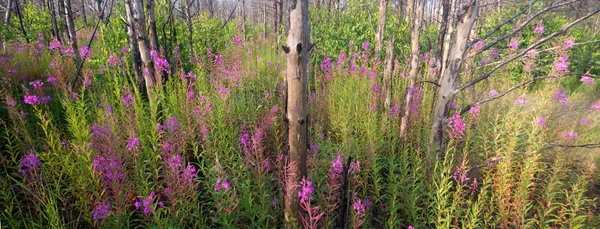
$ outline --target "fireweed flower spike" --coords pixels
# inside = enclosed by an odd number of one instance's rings
[[[110,214],[111,204],[109,203],[99,203],[95,208],[92,219],[95,221],[104,221]]]
[[[450,138],[455,140],[460,139],[463,137],[466,130],[466,125],[462,119],[461,118],[460,114],[454,114],[450,119],[448,123],[449,130],[450,134]]]
[[[587,85],[595,85],[596,83],[596,81],[592,78],[591,77],[589,70],[588,72],[587,72],[581,77],[580,82],[582,82],[586,84]]]
[[[547,124],[546,120],[542,117],[538,117],[535,122],[535,126],[544,127],[548,126],[547,125]]]

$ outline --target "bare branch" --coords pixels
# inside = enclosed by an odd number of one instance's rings
[[[529,50],[533,49],[542,44],[561,34],[566,33],[566,31],[575,25],[588,18],[600,12],[600,8],[597,8],[590,13],[562,27],[562,28],[555,32],[537,41],[521,52],[511,57],[497,65],[489,71],[470,82],[458,88],[454,92],[455,94],[483,80],[488,78],[490,75],[503,66],[522,56],[524,56]]]
[[[504,21],[500,24],[495,27],[495,29],[489,32],[481,38],[475,39],[468,45],[467,49],[468,49],[473,45],[479,41],[481,40],[485,40],[498,31],[505,25],[511,22],[519,16],[527,12],[532,8],[530,7],[538,1],[539,0],[535,0],[532,4],[528,4],[528,7],[525,8],[521,11],[510,18]]]
[[[485,161],[484,163],[470,167],[469,171],[480,168],[488,166],[490,164],[496,163],[504,159],[504,158],[521,155],[525,156],[540,153],[544,150],[549,149],[561,147],[559,148],[587,148],[591,149],[600,148],[600,143],[581,144],[577,145],[568,145],[557,143],[552,143],[538,150],[536,150],[529,152],[519,152],[511,155],[503,156],[499,156],[493,157]]]
[[[503,92],[488,98],[482,100],[471,104],[465,107],[460,110],[460,114],[462,114],[468,111],[474,106],[480,104],[482,104],[495,100],[504,96],[512,91],[517,89],[536,80],[543,79],[551,78],[555,78],[558,76],[541,76],[537,77],[533,77],[528,79],[512,87],[511,87]]]
[[[555,8],[556,8],[569,4],[576,2],[581,0],[573,0],[565,2],[556,5],[552,5],[545,8],[539,11],[535,14],[531,16],[523,23],[518,27],[514,29],[511,33],[506,34],[498,38],[494,41],[492,43],[488,44],[482,49],[469,55],[466,59],[469,59],[489,49],[505,39],[513,36],[519,32],[523,27],[529,24],[532,20],[545,13]],[[496,31],[491,31],[494,32]]]
[[[428,83],[438,87],[441,87],[441,85],[436,82],[427,80],[423,80],[416,82],[416,85],[423,83]]]

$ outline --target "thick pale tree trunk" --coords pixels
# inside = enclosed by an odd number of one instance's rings
[[[143,6],[142,0],[135,0],[131,3],[131,0],[126,0],[126,2],[131,4],[134,24],[133,22],[135,34],[137,38],[138,47],[143,66],[143,73],[145,81],[147,93],[151,108],[153,105],[154,99],[152,91],[154,89],[156,82],[155,73],[152,59],[151,58],[149,45],[148,38],[146,31],[146,21]]]
[[[442,156],[444,149],[445,141],[444,137],[447,117],[449,117],[450,108],[455,96],[455,92],[461,67],[464,61],[466,50],[469,40],[468,38],[473,25],[477,18],[479,7],[479,0],[471,0],[465,10],[460,14],[454,43],[450,51],[448,65],[440,81],[440,86],[439,95],[436,102],[431,132],[429,153],[427,162],[431,164],[433,155]]]
[[[159,51],[158,39],[157,34],[155,19],[155,1],[153,0],[147,0],[146,5],[147,3],[146,14],[147,12],[148,22],[148,36],[150,43],[150,49],[153,50]]]
[[[405,20],[407,21],[411,20],[413,16],[414,6],[415,1],[418,1],[416,0],[406,0],[405,16]]]
[[[445,34],[442,46],[442,50],[441,63],[442,64],[439,79],[444,74],[448,64],[448,57],[450,49],[451,38],[453,33],[453,27],[455,20],[456,6],[457,0],[450,0],[450,6],[448,10],[448,17],[446,21],[445,22],[446,29],[445,30]]]
[[[293,0],[290,4],[288,37],[284,50],[286,53],[287,64],[286,75],[287,86],[286,119],[288,122],[288,139],[290,163],[297,164],[296,178],[301,179],[306,176],[306,166],[308,139],[308,91],[309,69],[309,56],[312,45],[310,42],[310,30],[308,22],[308,0]],[[299,198],[297,194],[296,188],[292,190],[288,190],[289,198],[285,204],[285,218],[286,222],[291,222],[293,217],[296,223],[299,223]],[[295,187],[299,186],[299,180],[295,180],[291,186]]]
[[[76,35],[76,31],[73,19],[73,13],[71,8],[71,4],[70,0],[64,0],[63,5],[64,3],[65,17],[66,25],[71,48],[72,48],[75,59],[77,64],[79,65],[82,60],[80,54]]]
[[[375,36],[375,56],[378,57],[383,48],[384,35],[385,35],[386,20],[387,6],[388,0],[379,0],[378,22],[378,25],[377,30]]]
[[[6,9],[4,19],[4,25],[9,25],[10,21],[10,14],[12,10],[13,6],[13,4],[14,0],[8,0]]]
[[[139,51],[137,44],[137,38],[135,32],[135,23],[133,19],[132,7],[130,1],[123,1],[128,24],[127,29],[127,33],[129,45],[130,54],[132,62],[133,69],[134,75],[136,78],[138,89],[141,93],[145,91],[144,81],[145,82],[142,69],[142,63]]]
[[[395,38],[393,35],[392,37],[389,41],[388,39],[386,54],[385,62],[384,79],[384,87],[386,94],[385,101],[384,99],[385,110],[389,112],[391,104],[392,96],[392,75],[394,63],[394,46]]]
[[[421,26],[423,19],[425,1],[419,1],[415,18],[412,29],[411,38],[411,63],[408,77],[408,81],[406,89],[403,110],[403,114],[401,119],[400,128],[400,137],[406,137],[408,125],[410,114],[410,105],[412,101],[413,97],[412,91],[416,85],[416,80],[418,73],[420,50],[419,43]]]

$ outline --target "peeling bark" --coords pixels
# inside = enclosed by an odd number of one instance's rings
[[[446,119],[449,115],[450,109],[455,96],[455,91],[458,80],[460,69],[463,64],[471,30],[477,17],[479,8],[479,0],[472,0],[466,8],[465,12],[461,15],[457,25],[457,29],[454,42],[449,55],[449,62],[447,68],[444,72],[440,81],[440,91],[436,103],[431,132],[429,154],[427,162],[431,164],[433,153],[438,156],[442,156],[446,139],[444,139]]]
[[[379,0],[378,22],[377,33],[376,31],[375,38],[375,51],[374,56],[378,57],[383,48],[384,35],[385,35],[386,20],[387,8],[388,0]]]
[[[400,128],[400,137],[406,137],[408,125],[410,114],[410,105],[412,101],[413,97],[413,93],[411,91],[416,85],[416,80],[418,73],[420,50],[419,43],[421,26],[422,24],[425,5],[425,1],[419,1],[417,8],[416,16],[415,21],[413,24],[411,38],[411,63],[408,77],[408,81],[405,94],[404,106],[403,114],[401,119]]]
[[[125,0],[127,4],[131,4],[132,8],[132,12],[134,29],[137,40],[138,47],[143,66],[143,74],[145,81],[147,93],[151,107],[153,106],[154,98],[152,94],[152,91],[155,86],[156,82],[155,73],[153,63],[150,54],[150,50],[148,42],[148,37],[146,31],[146,24],[145,17],[142,0],[133,0],[133,2],[130,0]]]
[[[308,22],[308,0],[295,0],[291,3],[289,15],[289,26],[287,41],[284,50],[286,53],[287,64],[286,75],[287,86],[286,119],[289,125],[288,135],[289,153],[290,163],[294,163],[298,165],[296,173],[298,180],[294,181],[296,188],[299,183],[299,180],[306,176],[306,165],[308,142],[308,91],[309,69],[309,56],[312,45],[310,42],[310,30]],[[285,205],[285,218],[286,222],[293,222],[292,218],[299,224],[299,198],[296,191],[292,191],[292,195]]]

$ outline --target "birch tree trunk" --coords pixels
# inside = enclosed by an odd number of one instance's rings
[[[416,0],[406,0],[405,16],[405,20],[408,21],[412,18],[413,14],[414,6],[415,1],[418,1]]]
[[[12,10],[13,6],[13,1],[15,0],[8,0],[6,9],[4,19],[4,25],[9,25],[10,21],[10,14]]]
[[[465,11],[459,16],[454,43],[450,52],[448,65],[440,81],[440,95],[437,99],[434,114],[431,132],[429,153],[427,163],[432,163],[431,158],[434,152],[438,157],[443,154],[445,139],[444,139],[446,119],[449,115],[450,109],[455,96],[455,91],[461,67],[464,61],[467,46],[469,41],[468,37],[478,14],[479,4],[479,0],[471,0]]]
[[[386,20],[387,6],[388,0],[379,0],[378,24],[377,31],[375,35],[375,40],[376,42],[375,47],[375,51],[374,56],[378,57],[383,48],[384,35],[385,35]]]
[[[147,0],[147,6],[146,11],[148,19],[148,35],[150,43],[150,49],[153,50],[159,51],[158,39],[157,34],[155,19],[155,0]]]
[[[127,33],[129,45],[130,55],[132,60],[132,64],[135,78],[136,78],[138,88],[141,93],[145,91],[144,82],[145,82],[142,70],[142,63],[139,50],[137,44],[137,40],[135,32],[133,16],[131,2],[129,1],[123,1],[128,24],[127,29]]]
[[[395,38],[393,35],[392,37],[389,41],[388,39],[386,54],[385,62],[384,79],[384,89],[386,93],[386,96],[384,102],[386,112],[390,110],[390,108],[392,97],[392,75],[394,63],[394,46]]]
[[[81,60],[80,52],[79,52],[77,40],[75,27],[73,19],[73,13],[71,7],[71,1],[69,0],[64,0],[63,5],[64,3],[65,17],[66,25],[71,48],[72,48],[76,63],[78,65],[80,64]]]
[[[406,137],[407,129],[409,120],[410,112],[410,105],[412,101],[413,97],[412,91],[415,87],[419,64],[420,51],[419,42],[421,25],[423,20],[425,1],[419,1],[418,3],[416,15],[415,16],[415,20],[413,24],[411,36],[411,63],[409,73],[409,78],[405,94],[404,107],[403,114],[401,119],[400,128],[400,137]]]
[[[287,87],[286,118],[288,122],[288,138],[290,163],[297,163],[296,178],[301,179],[306,176],[306,166],[308,139],[308,91],[309,69],[309,55],[312,45],[310,42],[310,30],[308,22],[308,0],[293,0],[290,4],[288,37],[284,50],[286,53],[287,64],[286,75]],[[289,193],[290,197],[285,204],[285,218],[286,222],[292,222],[294,218],[299,224],[299,198],[296,190],[300,180],[294,180],[291,187],[295,187]]]
[[[150,106],[153,107],[154,98],[152,91],[156,84],[155,73],[153,63],[150,54],[150,49],[148,43],[148,37],[146,31],[146,24],[145,17],[142,0],[133,0],[132,4],[130,0],[126,0],[132,7],[132,11],[134,30],[137,37],[137,42],[139,51],[143,66],[143,74],[145,81],[147,94],[149,99]]]

